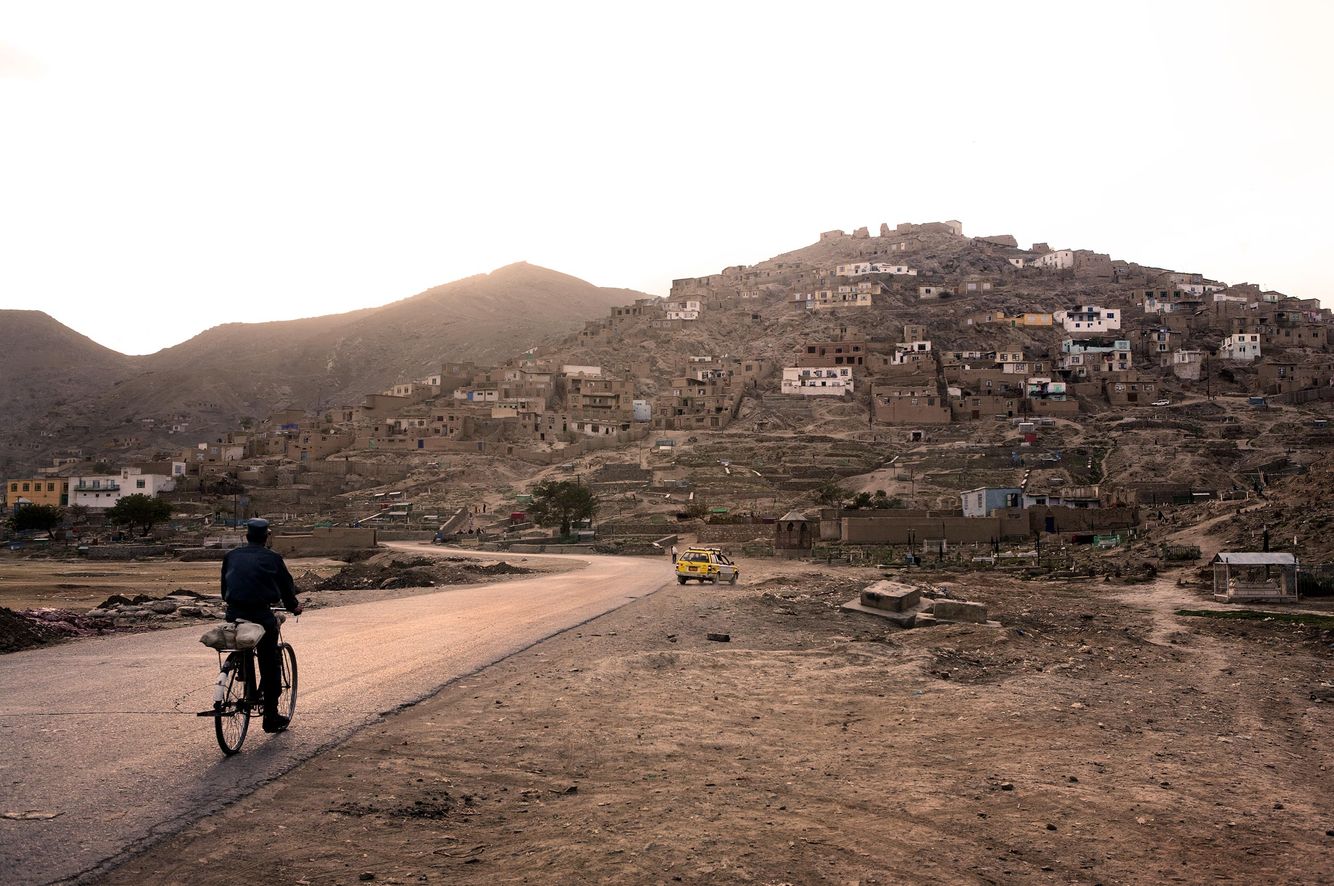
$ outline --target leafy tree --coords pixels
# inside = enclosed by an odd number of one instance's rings
[[[594,517],[597,509],[597,500],[588,487],[575,481],[563,480],[559,481],[544,481],[533,488],[531,503],[528,510],[534,521],[541,525],[559,524],[561,536],[569,536],[573,522]]]
[[[686,515],[690,518],[696,519],[704,517],[708,512],[708,505],[701,499],[697,498],[688,502],[685,509]]]
[[[839,506],[850,494],[848,490],[831,480],[824,483],[816,490],[816,501],[830,507]]]
[[[51,505],[22,505],[15,513],[10,523],[15,532],[36,531],[49,533],[61,523],[64,515],[63,510],[57,506]]]
[[[241,495],[246,493],[246,487],[242,483],[230,474],[224,474],[215,481],[210,491],[216,495]]]
[[[872,507],[874,499],[871,493],[863,491],[855,494],[848,506],[853,509],[868,509]]]
[[[875,509],[891,509],[904,508],[905,506],[903,499],[896,497],[890,498],[884,490],[876,490],[871,502],[870,506]]]
[[[155,524],[166,521],[170,517],[171,507],[168,502],[142,494],[133,494],[121,498],[107,514],[107,519],[114,524],[142,527],[142,534],[146,536]]]

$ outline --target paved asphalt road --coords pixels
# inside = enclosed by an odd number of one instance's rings
[[[210,707],[216,672],[215,653],[199,644],[200,625],[151,633],[94,638],[0,657],[0,813],[34,813],[55,818],[0,819],[0,883],[44,883],[69,879],[98,869],[246,794],[397,707],[427,697],[448,682],[662,587],[671,576],[665,559],[590,557],[586,569],[380,602],[313,610],[283,629],[298,654],[299,694],[293,729],[279,736],[265,735],[254,719],[241,755],[224,759],[214,739],[212,720],[193,715]],[[428,545],[394,544],[396,548],[446,553]]]

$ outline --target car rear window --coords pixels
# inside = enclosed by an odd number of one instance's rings
[[[709,557],[706,553],[686,552],[680,559],[687,562],[709,562]]]

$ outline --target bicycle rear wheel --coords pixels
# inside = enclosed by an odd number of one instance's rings
[[[214,704],[214,720],[216,737],[221,750],[228,756],[238,753],[247,734],[251,712],[251,705],[247,699],[245,666],[250,654],[237,652],[228,657],[219,678],[220,698],[216,698]]]
[[[280,693],[277,705],[277,713],[289,719],[293,717],[296,705],[297,695],[297,663],[293,647],[286,643],[282,643],[278,646],[280,667]]]

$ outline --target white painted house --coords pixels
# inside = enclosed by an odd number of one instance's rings
[[[1055,311],[1052,316],[1054,322],[1063,326],[1068,332],[1095,333],[1112,331],[1121,329],[1121,312],[1116,309],[1107,309],[1097,306],[1077,306],[1065,311]]]
[[[1221,359],[1239,362],[1251,362],[1261,356],[1260,334],[1256,333],[1236,333],[1225,338],[1219,349],[1219,355]]]
[[[71,477],[69,501],[71,505],[80,505],[91,509],[104,510],[114,507],[122,497],[138,494],[156,497],[161,493],[175,490],[175,477],[164,474],[146,474],[139,468],[128,467],[121,470],[119,474],[94,475]]]
[[[835,266],[835,272],[837,276],[851,277],[874,273],[913,276],[917,275],[918,271],[905,265],[892,265],[887,263],[873,262],[854,262]]]
[[[843,307],[866,307],[873,304],[873,296],[871,292],[858,291],[853,287],[841,287],[837,290],[822,290],[798,296],[796,301],[803,302],[807,310],[822,310]]]
[[[781,388],[782,394],[809,396],[841,396],[854,391],[854,383],[852,371],[849,367],[794,367],[784,368]]]
[[[672,320],[694,321],[698,319],[702,308],[702,303],[697,300],[686,300],[665,303],[665,319]]]
[[[1044,254],[1035,259],[1031,264],[1038,267],[1056,270],[1074,268],[1074,250],[1056,250]]]
[[[1030,371],[1029,362],[1022,351],[1006,351],[996,353],[996,364],[1004,374],[1026,374]]]

